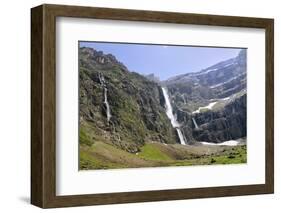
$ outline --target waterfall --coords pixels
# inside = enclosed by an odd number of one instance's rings
[[[108,90],[106,86],[104,77],[100,72],[99,74],[99,80],[104,90],[104,103],[106,107],[106,109],[107,121],[109,122],[111,117],[110,106],[108,102],[107,93]]]
[[[171,122],[172,126],[176,129],[180,142],[183,145],[187,144],[186,143],[184,136],[182,133],[181,129],[176,117],[174,116],[172,108],[169,97],[168,92],[166,88],[162,87],[162,89],[165,101],[166,109],[166,113]]]
[[[177,133],[180,140],[180,142],[182,145],[186,145],[185,139],[180,129],[181,128],[176,128]]]
[[[109,123],[111,116],[110,107],[108,102],[107,95],[107,89],[108,88],[104,87],[104,102],[106,106],[106,110],[107,120]]]
[[[198,126],[195,119],[193,117],[192,119],[193,123],[195,127],[195,129],[198,129]]]

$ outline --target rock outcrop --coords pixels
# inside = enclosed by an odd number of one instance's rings
[[[238,98],[221,109],[216,111],[209,111],[202,113],[195,114],[194,117],[199,127],[198,129],[194,128],[193,132],[193,136],[197,141],[201,141],[212,142],[217,143],[225,141],[238,139],[246,136],[247,125],[246,121],[247,121],[246,117],[247,113],[246,111],[247,97],[245,93],[244,95]]]

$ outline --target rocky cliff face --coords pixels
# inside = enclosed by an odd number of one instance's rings
[[[247,98],[245,93],[243,95],[218,110],[211,111],[207,111],[203,113],[197,113],[193,116],[197,123],[198,128],[194,128],[193,133],[193,137],[198,141],[217,142],[221,142],[225,141],[238,139],[246,136],[246,131],[247,127],[246,120],[246,110]]]
[[[90,48],[79,48],[79,81],[80,95],[79,99],[80,115],[80,143],[89,144],[99,141],[112,144],[119,148],[135,154],[147,142],[158,142],[168,144],[179,143],[179,138],[169,119],[166,114],[165,101],[161,87],[165,86],[168,91],[174,114],[187,143],[192,144],[198,141],[204,141],[216,143],[239,138],[246,137],[246,50],[242,50],[237,57],[222,62],[196,73],[191,73],[171,78],[164,82],[160,82],[157,76],[152,75],[144,76],[130,71],[111,54],[105,54]]]
[[[221,62],[199,72],[182,75],[174,77],[163,82],[168,88],[171,94],[174,109],[179,121],[184,128],[184,132],[186,137],[193,141],[204,141],[217,143],[242,137],[246,137],[246,50],[242,50],[237,57]]]
[[[147,142],[176,143],[177,139],[174,131],[165,113],[165,105],[163,95],[159,85],[136,73],[129,72],[123,64],[117,61],[113,55],[107,55],[90,48],[80,48],[79,53],[79,66],[80,70],[79,75],[80,81],[80,136],[93,137],[97,140],[101,140],[114,145],[129,152],[137,152],[140,146]],[[108,119],[108,106],[110,110],[110,119]]]

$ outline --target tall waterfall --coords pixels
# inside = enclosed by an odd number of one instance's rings
[[[104,102],[106,106],[106,110],[107,120],[109,123],[111,116],[110,107],[108,102],[107,95],[107,89],[105,86],[104,91]]]
[[[195,129],[198,129],[198,126],[196,121],[193,117],[192,119],[193,123],[195,127]]]
[[[169,97],[168,92],[166,88],[162,87],[162,89],[165,101],[166,109],[166,113],[171,122],[172,126],[176,129],[178,136],[182,145],[185,145],[186,143],[184,136],[182,133],[181,129],[176,117],[174,116],[172,108]]]
[[[100,72],[99,74],[99,80],[104,90],[104,103],[106,107],[106,109],[107,121],[109,122],[112,115],[111,114],[110,110],[110,106],[108,102],[107,93],[108,90],[106,86],[104,77]]]

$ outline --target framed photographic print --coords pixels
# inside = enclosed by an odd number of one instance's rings
[[[31,189],[31,203],[43,208],[169,200],[273,193],[274,189],[274,47],[273,32],[274,24],[272,19],[178,13],[55,5],[42,5],[31,9],[31,70],[32,94]]]

